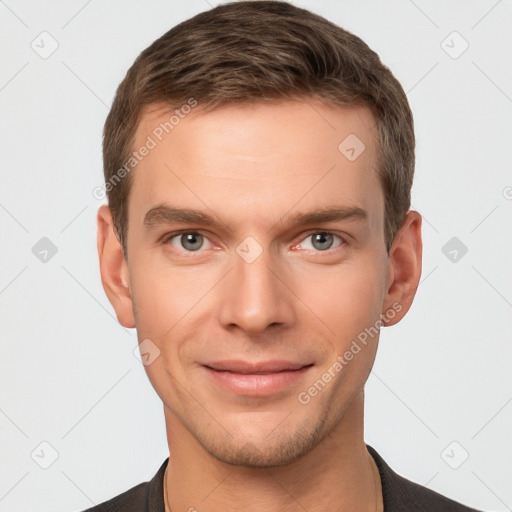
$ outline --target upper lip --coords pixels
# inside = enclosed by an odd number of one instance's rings
[[[272,360],[256,362],[249,362],[241,360],[224,360],[220,361],[210,362],[203,365],[205,366],[218,371],[228,371],[233,373],[246,374],[267,374],[285,371],[297,370],[310,365],[291,361],[281,360]]]

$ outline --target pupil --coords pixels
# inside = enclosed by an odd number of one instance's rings
[[[189,250],[196,250],[202,246],[202,242],[198,244],[199,238],[202,235],[194,234],[186,234],[182,235],[182,243],[183,247]]]
[[[314,246],[318,249],[328,249],[331,247],[332,243],[332,235],[328,233],[319,233],[315,235],[314,240]],[[319,246],[315,245],[318,242]]]

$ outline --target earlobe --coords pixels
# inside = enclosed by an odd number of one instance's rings
[[[97,244],[101,278],[103,287],[107,296],[115,311],[118,320],[123,327],[131,328],[135,327],[135,322],[133,312],[133,306],[130,288],[128,266],[124,256],[121,244],[116,236],[115,229],[110,209],[107,205],[103,205],[98,209],[97,220]]]
[[[390,250],[388,279],[383,312],[383,325],[388,326],[396,324],[405,316],[412,303],[418,287],[421,274],[422,260],[421,215],[415,211],[409,211],[401,228],[396,235]],[[392,315],[387,312],[393,311]]]

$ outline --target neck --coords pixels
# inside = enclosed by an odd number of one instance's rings
[[[169,446],[171,454],[167,469],[166,486],[170,510],[175,511],[182,510],[218,512],[247,511],[289,512],[304,509],[310,512],[330,510],[345,511],[382,511],[382,495],[379,474],[363,440],[363,392],[356,399],[337,426],[311,451],[299,459],[287,465],[271,467],[251,467],[230,465],[216,459],[205,450],[166,406],[164,408]]]

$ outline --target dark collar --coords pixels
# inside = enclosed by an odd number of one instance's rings
[[[366,445],[369,452],[375,461],[380,474],[384,507],[384,512],[479,512],[474,509],[465,506],[441,495],[425,487],[406,479],[393,471],[379,454],[373,447]]]

